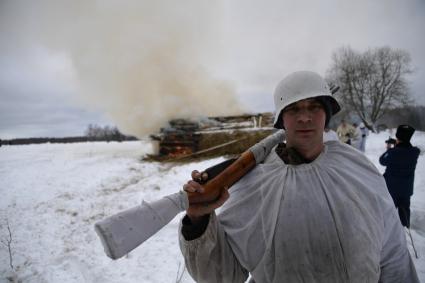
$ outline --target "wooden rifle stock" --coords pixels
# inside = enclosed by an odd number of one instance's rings
[[[106,254],[113,259],[117,259],[127,254],[148,239],[166,225],[179,213],[187,209],[190,203],[211,202],[215,200],[219,197],[222,190],[230,187],[252,169],[258,163],[263,161],[274,146],[283,139],[284,132],[279,132],[270,136],[253,146],[242,154],[238,159],[231,159],[204,170],[208,175],[207,183],[203,184],[205,190],[203,194],[197,193],[188,193],[181,191],[164,197],[156,201],[148,203],[143,201],[142,204],[102,219],[95,224],[95,229],[102,242]]]
[[[249,171],[256,166],[256,161],[253,153],[249,150],[247,150],[237,159],[228,166],[221,172],[216,176],[211,179],[204,185],[204,193],[188,193],[189,204],[193,204],[203,202],[210,202],[216,200],[219,196],[221,192],[224,188],[229,188],[240,179]],[[204,171],[208,172],[208,169]]]

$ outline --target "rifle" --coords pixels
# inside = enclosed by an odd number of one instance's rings
[[[208,174],[208,180],[204,185],[204,193],[188,193],[182,191],[166,196],[159,200],[148,203],[143,200],[141,205],[128,209],[106,218],[100,221],[95,224],[95,230],[102,242],[106,255],[113,259],[117,259],[127,254],[148,239],[166,225],[179,213],[185,210],[189,207],[189,203],[193,204],[206,201],[212,201],[218,198],[223,188],[229,188],[253,168],[257,164],[262,163],[273,147],[284,139],[284,131],[280,130],[264,139],[241,154],[240,158],[228,160],[205,170]]]

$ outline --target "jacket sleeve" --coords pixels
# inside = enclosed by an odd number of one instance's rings
[[[404,229],[401,225],[395,207],[391,207],[392,211],[388,211],[386,218],[384,218],[384,238],[383,247],[381,253],[381,257],[380,266],[381,270],[379,282],[382,283],[394,283],[398,282],[413,283],[419,283],[416,271],[407,247]]]
[[[190,241],[185,240],[180,227],[179,238],[180,248],[184,257],[187,269],[193,279],[197,282],[213,282],[217,283],[222,282],[245,282],[248,277],[248,271],[242,267],[233,252],[226,238],[226,234],[220,224],[215,213],[212,213],[206,230],[200,237]]]
[[[388,164],[389,155],[389,151],[388,150],[380,156],[379,161],[382,166],[387,166]]]

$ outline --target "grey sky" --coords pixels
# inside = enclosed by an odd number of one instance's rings
[[[329,66],[332,51],[347,44],[359,52],[371,47],[388,46],[407,50],[411,55],[415,73],[410,76],[412,94],[418,104],[425,104],[425,39],[423,32],[425,25],[425,1],[419,0],[370,0],[347,1],[343,0],[255,1],[251,0],[219,1],[193,0],[184,2],[150,1],[0,1],[0,138],[39,136],[65,136],[82,134],[89,123],[114,124],[127,133],[141,136],[158,129],[168,118],[207,114],[226,114],[250,111],[273,111],[272,94],[274,87],[282,77],[295,70],[308,69],[324,74]],[[234,99],[239,101],[239,107],[232,107],[235,103]]]
[[[113,122],[100,113],[78,105],[73,99],[74,90],[65,77],[67,73],[63,68],[65,64],[50,54],[43,52],[38,48],[33,48],[8,57],[5,53],[0,55],[0,95],[1,99],[0,108],[0,138],[39,137],[57,137],[82,135],[89,123],[105,124]]]

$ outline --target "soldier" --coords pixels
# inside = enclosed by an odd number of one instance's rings
[[[360,151],[365,152],[365,150],[366,140],[369,134],[369,130],[368,129],[364,124],[362,121],[359,126],[361,133],[361,137],[360,148],[359,146]]]
[[[337,129],[337,133],[339,138],[341,142],[351,145],[352,143],[352,141],[351,140],[354,135],[355,131],[354,127],[349,124],[343,119],[341,122],[340,126]]]
[[[419,282],[407,248],[405,236],[383,177],[376,168],[362,153],[339,141],[323,142],[323,132],[331,117],[341,109],[338,102],[333,98],[325,81],[317,73],[301,71],[289,75],[278,84],[274,94],[276,113],[274,124],[276,128],[285,129],[286,139],[276,146],[263,164],[259,164],[232,187],[230,196],[225,187],[217,200],[189,205],[180,229],[180,245],[189,272],[196,282],[245,282],[250,274],[252,282],[408,282]],[[202,193],[205,189],[196,181],[204,175],[194,170],[191,180],[182,187],[185,191]],[[220,207],[220,214],[214,211]]]

